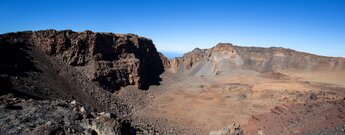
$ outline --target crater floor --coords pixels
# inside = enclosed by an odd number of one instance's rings
[[[259,132],[272,134],[281,132],[284,134],[296,133],[295,134],[316,132],[329,127],[342,127],[345,123],[344,114],[345,110],[343,102],[345,95],[345,88],[339,83],[335,83],[340,81],[332,82],[328,79],[333,74],[323,74],[324,78],[312,78],[318,76],[310,76],[303,78],[304,74],[293,74],[285,72],[260,72],[245,70],[234,70],[211,76],[196,76],[180,77],[178,81],[168,84],[163,89],[168,89],[153,99],[146,107],[137,111],[134,115],[160,129],[182,134],[207,134],[211,132],[221,130],[233,123],[240,124],[245,133],[251,134],[255,134]],[[287,115],[277,117],[270,123],[264,122],[269,118],[284,112],[291,112]],[[313,105],[313,109],[309,111],[304,111],[309,105]],[[291,126],[295,128],[281,130],[282,127]],[[289,124],[288,117],[299,118],[297,119],[292,119]],[[329,122],[328,127],[322,123]],[[326,111],[328,107],[333,112]],[[298,106],[290,109],[290,106]],[[319,109],[325,110],[316,112]],[[321,82],[331,82],[329,83],[319,83]],[[255,123],[255,126],[247,124],[251,124]],[[269,129],[264,127],[269,125]],[[339,115],[330,115],[332,113]],[[336,104],[340,102],[340,106]],[[320,119],[326,117],[328,119]],[[263,121],[259,121],[262,117]],[[301,122],[305,121],[302,125]],[[278,108],[284,108],[283,110]],[[343,114],[343,116],[337,116]],[[333,119],[330,121],[326,120]]]

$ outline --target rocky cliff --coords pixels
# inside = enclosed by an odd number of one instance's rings
[[[0,74],[19,74],[19,72],[24,73],[28,70],[34,69],[33,64],[25,58],[32,57],[26,53],[25,50],[34,48],[38,48],[39,52],[43,54],[47,57],[51,57],[58,61],[62,62],[71,67],[77,69],[87,76],[88,79],[96,82],[103,88],[110,91],[115,91],[129,85],[135,85],[142,89],[148,89],[149,85],[158,84],[160,80],[159,76],[164,70],[164,66],[162,60],[163,56],[158,53],[152,40],[132,34],[95,33],[91,31],[78,32],[74,32],[70,30],[59,31],[53,30],[46,30],[42,31],[30,31],[4,34],[0,36],[1,63],[3,64],[0,68]]]
[[[197,48],[192,51],[185,54],[181,57],[175,58],[171,61],[171,71],[182,74],[197,75],[214,75],[231,70],[236,69],[248,69],[258,71],[287,70],[310,71],[322,71],[326,72],[331,71],[345,71],[345,58],[326,57],[300,52],[294,50],[282,48],[274,47],[269,48],[251,47],[243,47],[237,46],[227,43],[218,43],[215,47],[208,49],[201,49]]]

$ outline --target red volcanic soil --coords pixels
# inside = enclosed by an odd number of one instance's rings
[[[343,126],[345,122],[345,100],[340,100],[336,101],[331,101],[315,103],[308,103],[291,105],[287,105],[277,106],[269,112],[256,115],[253,115],[249,120],[246,129],[246,134],[250,135],[257,134],[291,134],[305,134],[319,130],[332,129]]]

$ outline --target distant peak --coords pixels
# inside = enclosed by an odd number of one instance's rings
[[[215,52],[220,51],[226,50],[231,51],[235,50],[234,49],[234,45],[230,43],[218,43],[214,48],[213,46],[213,51],[217,51]]]
[[[219,46],[235,46],[231,43],[218,43],[216,46],[216,47]]]
[[[192,52],[198,51],[199,53],[201,50],[201,49],[197,47],[198,48],[193,49]]]

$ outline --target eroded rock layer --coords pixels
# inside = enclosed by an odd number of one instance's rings
[[[142,89],[146,89],[153,84],[159,84],[160,79],[159,76],[164,70],[163,62],[152,41],[152,40],[132,34],[95,33],[90,31],[78,32],[74,32],[70,30],[59,31],[53,30],[43,30],[45,31],[23,32],[11,33],[0,35],[0,39],[1,55],[3,55],[2,60],[5,65],[0,67],[3,73],[9,73],[17,71],[23,71],[27,69],[13,70],[22,64],[24,69],[29,65],[25,63],[25,53],[19,53],[24,49],[32,46],[40,48],[40,51],[48,56],[53,57],[57,60],[62,61],[72,67],[78,68],[85,73],[88,79],[98,82],[100,86],[107,90],[112,91],[118,90],[122,87],[129,85],[135,85]],[[19,61],[15,61],[15,57],[20,58]]]

